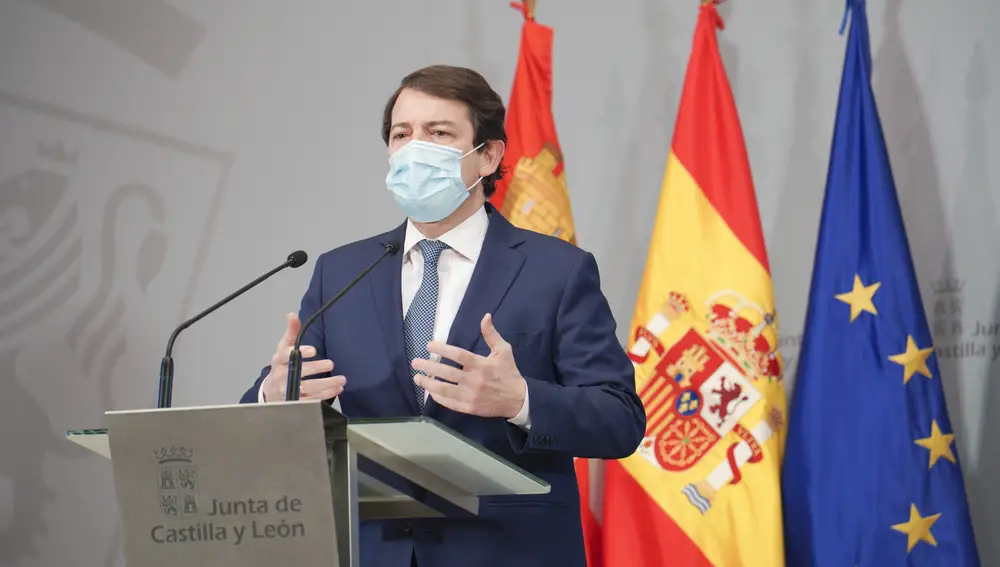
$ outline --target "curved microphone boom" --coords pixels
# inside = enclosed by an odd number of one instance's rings
[[[300,348],[305,332],[311,324],[338,301],[380,263],[384,259],[395,254],[402,247],[399,241],[394,240],[383,243],[384,249],[383,253],[370,265],[350,282],[338,293],[323,305],[302,324],[298,333],[292,350],[289,356],[286,386],[286,401],[294,401],[299,399],[301,386],[302,358]]]
[[[237,297],[285,268],[296,268],[305,264],[309,257],[303,250],[297,250],[289,255],[284,263],[271,270],[210,307],[179,325],[169,337],[165,355],[161,362],[159,382],[159,388],[157,408],[171,408],[174,367],[172,356],[172,349],[178,335],[182,331]]]

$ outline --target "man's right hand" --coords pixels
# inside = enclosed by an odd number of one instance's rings
[[[284,401],[286,397],[286,389],[289,357],[301,325],[298,315],[290,312],[286,317],[288,322],[285,332],[278,343],[276,351],[271,361],[270,371],[261,385],[264,402]],[[300,400],[317,399],[326,400],[334,398],[343,391],[347,379],[343,376],[336,376],[325,378],[317,378],[306,380],[307,377],[332,371],[334,365],[331,360],[316,360],[302,363],[302,380],[300,388]],[[316,347],[303,345],[299,348],[303,359],[316,356]]]

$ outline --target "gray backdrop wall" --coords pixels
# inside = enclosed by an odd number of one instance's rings
[[[383,187],[386,154],[379,136],[380,107],[404,73],[440,61],[477,67],[506,99],[516,62],[521,17],[503,0],[336,2],[309,0],[3,0],[0,4],[0,539],[0,564],[15,566],[120,565],[110,466],[60,439],[64,429],[99,424],[104,410],[153,406],[163,344],[173,325],[282,261],[289,251],[302,247],[312,254],[395,225],[401,218]],[[1000,362],[1000,231],[997,214],[1000,56],[1000,6],[990,0],[872,0],[869,7],[877,94],[926,306],[932,323],[985,566],[1000,564],[1000,493],[993,484],[1000,475]],[[537,17],[556,29],[554,112],[565,155],[580,245],[595,253],[624,338],[640,278],[697,12],[696,0],[540,0]],[[838,32],[844,2],[734,1],[723,5],[722,47],[741,114],[772,262],[786,356],[794,368],[807,294],[844,47]],[[178,342],[175,405],[235,402],[266,363],[282,330],[283,313],[296,308],[313,264],[269,282],[186,332]]]

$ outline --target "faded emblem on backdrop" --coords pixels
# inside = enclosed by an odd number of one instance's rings
[[[995,320],[994,313],[984,309],[965,309],[967,299],[966,280],[955,277],[943,277],[933,283],[933,303],[929,313],[935,344],[935,351],[940,363],[946,366],[949,374],[956,375],[961,361],[968,359],[980,359],[991,365],[1000,360],[1000,321]]]
[[[0,93],[0,131],[4,132],[4,151],[0,153],[0,369],[7,378],[0,402],[0,428],[25,433],[0,437],[0,452],[17,458],[0,459],[0,475],[11,484],[15,521],[0,526],[0,557],[11,562],[42,555],[41,544],[51,527],[46,519],[71,512],[48,483],[79,487],[107,480],[88,477],[70,459],[91,454],[69,444],[56,432],[93,423],[107,409],[130,405],[147,406],[155,395],[156,365],[147,372],[123,366],[123,361],[158,360],[162,335],[189,308],[200,252],[207,248],[208,227],[232,159],[223,154],[10,94]],[[115,399],[114,391],[134,392],[150,391],[148,399]],[[118,387],[148,374],[150,386]],[[115,563],[119,544],[116,536],[108,562]],[[114,520],[112,505],[107,520]]]

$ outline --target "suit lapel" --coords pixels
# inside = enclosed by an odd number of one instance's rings
[[[401,275],[404,253],[401,251],[392,257],[384,261],[372,271],[370,281],[378,319],[382,331],[387,354],[398,384],[412,414],[419,414],[413,392],[412,376],[408,367],[404,341],[401,290]],[[384,237],[383,243],[394,240],[403,245],[406,223]]]
[[[481,320],[488,313],[495,314],[498,308],[524,263],[524,255],[515,247],[523,241],[514,227],[487,202],[487,210],[490,214],[490,222],[481,252],[465,295],[449,332],[448,344],[471,351],[481,337]],[[430,399],[425,407],[425,413],[430,413],[438,408],[438,404]]]
[[[486,314],[495,312],[518,274],[524,262],[524,255],[512,247],[521,240],[513,239],[514,234],[513,227],[497,213],[493,213],[484,244],[465,295],[450,331],[448,343],[470,351],[481,336],[481,321]]]

